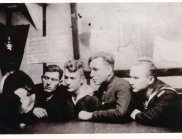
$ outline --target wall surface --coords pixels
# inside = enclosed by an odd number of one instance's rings
[[[108,3],[102,4],[96,3],[98,4],[78,4],[78,13],[79,33],[81,52],[81,57],[86,61],[91,54],[97,51],[110,51],[114,53],[116,61],[115,69],[128,69],[135,62],[137,58],[145,56],[151,57],[159,68],[164,67],[181,67],[182,63],[180,59],[182,60],[182,55],[178,52],[181,50],[182,52],[182,40],[181,42],[182,34],[182,28],[179,27],[182,26],[182,3]],[[157,51],[159,48],[163,51],[161,54]],[[157,49],[154,53],[154,48]],[[174,58],[169,57],[173,56]]]
[[[116,64],[114,69],[129,69],[138,57],[148,56],[155,59],[154,61],[158,68],[182,67],[182,44],[182,3],[101,3],[77,3],[77,11],[78,31],[80,54],[82,60],[87,63],[88,57],[94,53],[100,51],[111,51],[115,56]],[[47,37],[56,37],[58,36],[63,38],[56,43],[64,50],[60,55],[66,54],[71,59],[73,58],[71,25],[70,4],[68,3],[50,3],[47,7]],[[42,7],[37,4],[26,4],[37,28],[36,30],[31,24],[29,31],[28,39],[32,39],[42,37]],[[25,52],[21,66],[21,69],[28,73],[36,83],[41,82],[40,77],[42,74],[42,63],[28,63],[27,59],[28,43],[25,48]],[[13,14],[13,25],[30,24],[28,20],[20,13],[17,12]],[[166,77],[160,78],[175,87],[182,87],[182,77],[178,77]],[[46,64],[57,64],[63,67],[65,60],[65,58],[59,62],[50,62]],[[0,13],[0,22],[5,24],[5,16],[1,10]],[[53,49],[52,45],[49,49]]]
[[[63,36],[64,42],[68,42],[69,46],[65,46],[65,44],[61,44],[61,46],[58,46],[54,45],[57,47],[61,47],[65,48],[65,52],[58,52],[59,55],[63,55],[64,53],[69,54],[71,60],[73,58],[72,43],[71,26],[70,9],[69,4],[48,4],[46,12],[46,37],[51,37],[51,36],[55,37],[59,36]],[[29,30],[28,39],[42,38],[43,31],[42,27],[43,21],[42,15],[43,15],[42,11],[42,7],[37,4],[26,4],[26,5],[35,24],[36,28],[36,30],[31,24]],[[25,47],[24,55],[20,69],[24,71],[30,75],[36,84],[37,83],[41,82],[40,76],[42,75],[43,69],[42,71],[43,66],[42,64],[43,60],[41,63],[29,63],[28,60],[27,54],[29,50],[28,47],[28,43]],[[14,12],[12,16],[12,23],[13,25],[17,25],[30,24],[28,20],[19,12]],[[65,61],[55,62],[47,63],[48,65],[51,64],[57,64],[61,66],[62,68]],[[3,12],[1,15],[0,13],[0,18],[4,19]],[[59,44],[63,40],[56,40],[60,42],[54,42]],[[54,49],[54,46],[50,46],[49,45],[50,49]]]

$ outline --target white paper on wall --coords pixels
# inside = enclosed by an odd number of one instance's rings
[[[44,63],[53,62],[60,62],[65,61],[73,57],[72,51],[73,53],[71,41],[67,41],[69,40],[64,36],[48,36],[46,37],[29,38],[27,41],[27,59],[29,64],[32,63],[39,63],[46,62]]]

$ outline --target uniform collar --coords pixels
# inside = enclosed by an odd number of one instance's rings
[[[115,77],[113,74],[109,79],[101,84],[101,87],[105,87],[111,84]]]
[[[108,81],[103,82],[99,88],[98,87],[98,91],[97,95],[101,97],[103,93],[108,87],[108,86],[112,86],[112,83],[115,78],[115,77],[113,74]]]
[[[88,85],[88,84],[84,84],[79,88],[78,92],[79,91],[78,95],[75,97],[74,98],[72,94],[72,100],[75,105],[81,98],[82,98],[88,95],[92,96],[94,91],[91,86]]]
[[[157,91],[161,89],[162,87],[166,86],[170,87],[171,86],[167,85],[162,81],[158,79],[156,79],[155,83],[153,85],[153,91]]]

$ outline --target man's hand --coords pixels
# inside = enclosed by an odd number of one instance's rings
[[[78,117],[79,119],[84,120],[90,120],[92,117],[93,113],[85,111],[81,111],[80,113],[79,111]]]
[[[136,114],[140,113],[142,112],[137,109],[134,109],[130,115],[131,118],[135,120]]]
[[[41,118],[49,116],[48,115],[45,109],[39,107],[35,107],[37,108],[34,108],[33,113],[36,117]]]

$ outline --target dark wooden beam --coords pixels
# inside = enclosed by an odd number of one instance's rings
[[[170,69],[160,68],[162,69],[157,69],[157,76],[159,77],[174,76],[182,76],[182,68],[168,68]],[[130,77],[129,74],[129,70],[115,70],[115,75],[122,78],[129,78]],[[89,78],[91,77],[89,76],[90,72],[88,71],[86,71],[86,75],[88,79]]]
[[[182,68],[160,68],[162,69],[157,69],[157,75],[158,77],[173,76],[182,76]],[[116,70],[115,73],[117,76],[122,77],[130,77],[129,74],[129,70]]]
[[[43,28],[43,36],[46,36],[46,12],[47,4],[43,3],[45,4],[42,4],[42,8],[43,16],[43,22],[42,26]]]
[[[43,16],[42,19],[43,17],[42,22],[42,34],[44,38],[46,35],[46,9],[48,4],[44,3],[41,4],[42,8],[42,12]],[[43,74],[45,70],[45,67],[48,65],[45,63],[43,63]]]
[[[78,20],[77,15],[77,7],[76,3],[72,3],[70,4],[71,14],[71,20],[72,26],[71,24],[72,29],[72,33],[73,45],[73,53],[74,59],[78,59],[80,58],[79,45],[78,31],[77,18]]]

